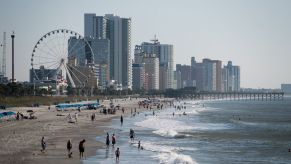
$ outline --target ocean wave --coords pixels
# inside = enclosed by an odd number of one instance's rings
[[[178,133],[178,132],[172,129],[168,129],[170,130],[157,130],[152,133],[158,134],[162,136],[167,136],[174,137],[179,134]]]
[[[168,119],[156,117],[150,117],[145,120],[140,122],[136,122],[135,125],[141,127],[145,128],[154,129],[153,133],[157,134],[164,137],[171,137],[180,138],[191,137],[191,135],[188,135],[187,132],[195,130],[201,131],[210,130],[215,130],[228,129],[232,127],[228,124],[208,123],[196,123],[192,125],[187,125],[184,122],[172,119]]]
[[[195,151],[196,149],[189,147],[174,147],[165,145],[161,145],[157,143],[151,142],[142,142],[141,144],[144,150],[153,151],[153,152],[157,152],[159,154],[152,156],[152,157],[159,160],[160,163],[165,164],[197,164],[197,162],[192,159],[191,156],[182,154],[182,153],[179,152],[186,151]],[[134,145],[137,146],[137,145],[138,144]]]
[[[198,150],[191,147],[175,147],[171,146],[163,145],[159,143],[146,141],[142,141],[144,142],[141,142],[141,144],[144,150],[146,150],[154,152],[165,153],[177,152],[186,151],[194,151]],[[138,143],[137,142],[132,145],[138,147]]]
[[[158,158],[161,164],[199,164],[190,157],[192,156],[182,154],[178,154],[173,152],[169,153],[161,153],[155,156],[152,157],[157,158]]]
[[[189,126],[184,123],[180,121],[168,119],[162,119],[158,117],[151,117],[143,121],[135,123],[136,126],[144,127],[147,128],[154,129],[153,133],[163,136],[172,137],[176,136],[178,133],[178,131],[184,131],[189,130],[194,128],[193,126]]]

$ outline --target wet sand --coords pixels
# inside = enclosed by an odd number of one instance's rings
[[[30,120],[25,119],[17,121],[10,121],[0,122],[0,143],[1,147],[0,152],[0,163],[38,164],[40,163],[44,164],[69,163],[81,163],[78,147],[79,143],[82,139],[86,139],[85,146],[85,158],[90,156],[95,155],[97,149],[104,146],[103,143],[96,142],[95,137],[99,135],[105,135],[104,130],[102,126],[109,123],[112,118],[119,117],[122,113],[121,109],[114,115],[109,114],[105,115],[99,112],[101,110],[83,110],[78,113],[78,123],[68,123],[68,119],[66,118],[69,113],[73,116],[77,112],[74,108],[67,111],[57,111],[53,106],[49,111],[47,105],[35,108],[30,107],[12,108],[7,109],[6,111],[22,112],[23,114],[28,115],[26,111],[31,109],[36,112],[34,114],[38,119]],[[122,100],[114,100],[115,105],[120,104],[120,106],[125,108],[125,115],[129,115],[132,109],[136,108],[137,112],[140,112],[147,109],[138,107],[138,101],[143,99]],[[68,159],[66,145],[68,139],[72,139],[73,149],[72,147],[73,157]],[[47,146],[45,153],[41,153],[41,144],[40,144],[42,136],[44,136]],[[90,117],[93,112],[96,116],[95,121],[92,122]],[[109,107],[109,101],[100,102],[107,107]],[[63,116],[57,116],[57,114],[65,115]]]

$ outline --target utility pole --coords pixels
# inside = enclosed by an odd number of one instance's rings
[[[12,40],[12,83],[16,82],[15,81],[14,74],[14,40],[15,36],[14,31],[11,36]]]

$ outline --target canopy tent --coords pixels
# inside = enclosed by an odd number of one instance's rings
[[[10,118],[15,116],[17,114],[14,112],[8,111],[10,112],[0,112],[0,119]]]
[[[92,107],[96,107],[96,108],[100,106],[99,102],[97,101],[81,101],[83,102],[73,103],[61,103],[56,105],[56,108],[62,110],[68,108],[75,108],[88,107],[86,108]]]

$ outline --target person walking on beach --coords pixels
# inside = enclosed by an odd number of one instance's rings
[[[72,143],[70,138],[67,142],[67,143],[68,157],[71,158],[72,156],[71,148],[72,150]]]
[[[69,121],[67,122],[72,123],[73,122],[71,114],[69,113],[67,117],[66,117]]]
[[[122,126],[123,123],[123,118],[122,114],[120,118],[121,124]]]
[[[116,142],[116,138],[114,132],[112,135],[112,146],[113,148]]]
[[[115,152],[116,157],[116,161],[119,161],[120,151],[118,147],[117,150]]]
[[[46,143],[44,139],[44,137],[42,137],[41,142],[41,148],[42,146],[41,152],[45,152],[46,147]]]
[[[78,117],[78,113],[75,113],[75,120],[77,124]]]
[[[106,143],[107,148],[109,148],[110,143],[109,134],[107,132]]]
[[[94,112],[91,116],[91,121],[93,122],[95,119],[95,114]]]
[[[85,147],[84,142],[85,144],[85,139],[81,140],[83,141],[80,141],[79,145],[80,159],[84,157],[84,153]]]

